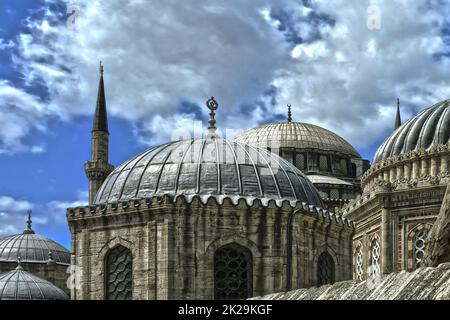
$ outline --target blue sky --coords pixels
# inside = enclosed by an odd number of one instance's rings
[[[375,150],[393,129],[396,97],[402,100],[402,114],[404,121],[424,108],[450,97],[450,3],[444,0],[418,1],[393,0],[353,1],[299,1],[289,0],[267,1],[205,1],[82,0],[71,2],[55,0],[0,0],[0,235],[20,232],[25,226],[26,210],[32,207],[35,230],[69,247],[70,237],[65,218],[65,208],[84,204],[87,199],[87,183],[82,164],[90,158],[90,134],[97,90],[99,59],[105,66],[105,81],[111,135],[110,154],[112,164],[118,165],[143,149],[169,140],[174,129],[192,130],[194,121],[206,121],[208,116],[203,102],[213,94],[221,104],[217,118],[219,129],[243,130],[264,123],[284,120],[287,102],[293,105],[294,120],[316,124],[336,132],[352,143],[365,158],[371,159]],[[380,10],[380,29],[371,29],[366,25],[372,11],[367,10],[372,3]],[[69,4],[75,4],[79,9],[76,28],[68,28],[67,21],[73,14],[66,12]]]

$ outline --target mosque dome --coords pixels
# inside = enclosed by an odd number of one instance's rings
[[[190,196],[206,196],[238,198],[259,198],[259,199],[300,201],[319,207],[323,207],[318,191],[303,173],[287,161],[264,149],[226,140],[216,136],[196,139],[173,142],[152,148],[126,162],[111,173],[100,188],[96,196],[95,205],[139,198],[149,198],[167,194],[175,197],[179,195]]]
[[[236,141],[247,144],[257,146],[263,148],[287,148],[323,151],[327,153],[333,153],[350,157],[351,158],[361,158],[360,154],[344,139],[336,134],[328,130],[318,126],[310,124],[297,122],[291,122],[272,123],[263,125],[249,130],[236,138]]]
[[[22,234],[13,235],[0,238],[0,262],[16,262],[20,258],[22,262],[33,262],[44,263],[48,262],[49,252],[51,252],[54,262],[62,264],[70,264],[70,252],[65,248],[52,240],[36,234],[31,227],[31,218],[29,214],[28,222],[28,226]]]
[[[401,126],[388,138],[384,142],[378,149],[373,160],[373,164],[394,156],[421,149],[428,150],[437,145],[444,145],[449,142],[450,132],[450,112],[449,108],[450,100],[445,100],[429,108],[424,110]]]
[[[65,292],[48,281],[44,280],[25,271],[19,262],[18,267],[14,270],[0,275],[0,300],[69,300],[69,298]]]

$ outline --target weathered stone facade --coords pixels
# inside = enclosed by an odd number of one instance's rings
[[[118,245],[127,248],[132,252],[132,299],[215,299],[215,253],[220,249],[232,244],[249,251],[251,255],[250,274],[252,274],[248,296],[260,295],[290,289],[314,286],[318,280],[318,258],[323,251],[331,255],[334,265],[334,281],[351,279],[351,236],[354,230],[351,222],[324,210],[299,204],[293,207],[286,201],[279,207],[275,201],[270,201],[266,207],[258,200],[248,204],[244,198],[235,203],[227,197],[220,203],[212,196],[204,203],[196,196],[190,202],[181,196],[175,200],[167,195],[160,198],[136,200],[114,204],[84,208],[68,209],[67,215],[72,237],[72,263],[81,268],[81,289],[71,291],[71,299],[107,299],[105,265],[107,254]],[[289,234],[289,218],[293,221]]]
[[[450,101],[446,100],[422,112],[397,129],[383,144],[378,150],[374,158],[376,162],[362,177],[363,194],[344,208],[343,212],[344,216],[356,222],[357,227],[353,240],[353,269],[354,279],[364,280],[378,272],[386,274],[403,270],[413,271],[422,265],[426,249],[426,239],[435,222],[441,208],[446,188],[450,180],[450,172],[449,168],[450,154],[448,108]]]

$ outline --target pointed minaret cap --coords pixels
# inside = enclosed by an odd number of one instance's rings
[[[35,233],[33,229],[32,228],[32,224],[31,215],[32,211],[30,210],[28,210],[28,214],[27,227],[24,231],[23,234],[33,234]]]
[[[210,111],[209,115],[210,115],[208,131],[206,138],[212,138],[216,137],[216,127],[215,112],[218,108],[218,104],[214,97],[211,97],[206,103],[207,106]]]
[[[290,104],[287,105],[288,109],[288,115],[287,119],[288,123],[291,123],[292,121],[292,110],[291,112],[292,105]]]
[[[397,98],[397,109],[395,121],[395,130],[399,128],[400,127],[402,123],[401,122],[400,105],[400,100],[401,99]]]
[[[101,60],[99,65],[100,73],[100,77],[98,91],[95,114],[94,119],[93,127],[92,131],[99,131],[108,132],[108,124],[107,117],[106,102],[104,84],[103,76],[104,72],[104,68]]]

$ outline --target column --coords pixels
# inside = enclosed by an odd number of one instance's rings
[[[391,219],[392,219],[390,210],[383,208],[381,214],[382,221],[381,230],[381,274],[388,274],[393,272],[392,249],[393,248],[392,244]]]

